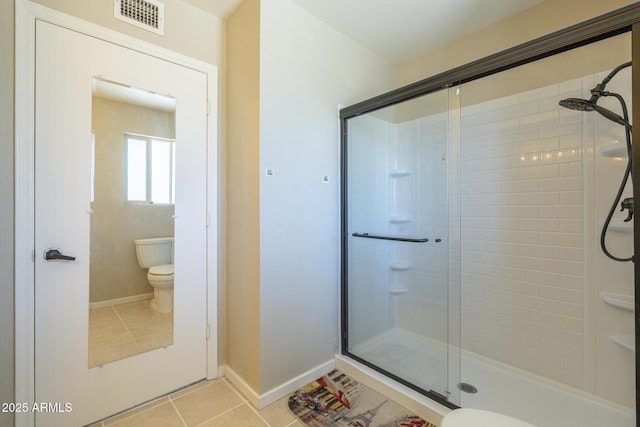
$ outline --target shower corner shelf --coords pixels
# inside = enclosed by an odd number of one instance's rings
[[[616,294],[605,292],[601,292],[600,296],[603,301],[608,304],[615,307],[628,311],[634,311],[634,306],[635,302],[633,296],[627,295]]]
[[[390,171],[389,176],[392,178],[398,178],[405,177],[411,175],[411,171],[407,170],[399,169],[395,170]]]
[[[393,261],[395,262],[390,263],[389,268],[393,270],[399,271],[400,270],[407,270],[412,268],[412,264],[409,262],[397,261]]]
[[[621,143],[616,143],[600,147],[600,155],[607,158],[628,158],[627,148],[625,144]]]
[[[408,289],[406,288],[395,285],[389,289],[389,293],[394,296],[399,296],[408,293]]]
[[[389,217],[389,222],[393,224],[397,224],[408,223],[412,221],[412,217],[409,215],[393,215]]]
[[[625,222],[619,219],[610,221],[608,229],[615,232],[627,234],[633,234],[633,221]],[[601,227],[604,226],[604,219],[600,223]]]
[[[609,338],[617,344],[628,350],[633,351],[635,351],[635,336],[633,335],[613,335]]]

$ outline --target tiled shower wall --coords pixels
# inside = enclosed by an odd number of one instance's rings
[[[582,97],[586,91],[580,79],[461,108],[460,170],[462,317],[462,341],[464,349],[576,387],[583,387],[584,355],[583,196],[583,152],[583,114],[558,107],[558,100],[568,97]]]
[[[349,176],[348,185],[350,198],[348,216],[349,228],[352,232],[388,234],[388,222],[387,203],[387,185],[388,135],[390,123],[371,116],[362,116],[350,123],[349,134]],[[383,241],[350,237],[349,256],[349,330],[351,347],[356,346],[381,334],[389,329],[389,315],[388,274],[389,256],[387,246]]]
[[[394,326],[442,342],[447,342],[448,326],[449,281],[448,274],[449,222],[448,157],[448,116],[446,112],[396,124],[396,140],[406,142],[394,144],[395,151],[389,154],[398,163],[412,172],[411,182],[415,188],[411,194],[396,194],[392,208],[401,208],[410,213],[414,221],[406,227],[413,236],[425,237],[430,240],[425,243],[398,244],[398,249],[412,264],[413,268],[404,274],[412,281],[405,286],[410,290],[407,294],[394,297]],[[399,150],[405,151],[404,155],[397,154]]]

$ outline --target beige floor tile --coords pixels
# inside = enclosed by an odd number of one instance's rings
[[[143,336],[136,339],[136,341],[142,352],[148,351],[162,347],[169,346],[173,344],[173,333],[165,333],[160,334],[156,335]]]
[[[286,397],[282,398],[266,407],[259,410],[260,415],[273,427],[285,427],[297,420],[288,409],[287,403],[289,398],[288,394]]]
[[[244,401],[222,381],[218,380],[187,394],[182,395],[172,400],[178,411],[189,427],[194,426],[210,419],[242,403]]]
[[[201,388],[209,385],[216,382],[220,382],[222,380],[203,380],[177,391],[173,393],[168,396],[173,400],[178,398]]]
[[[172,330],[172,324],[165,320],[153,319],[149,319],[143,322],[139,322],[135,323],[135,326],[129,326],[129,331],[134,338],[138,339],[141,337],[153,335],[160,335],[168,331]]]
[[[90,325],[89,330],[89,344],[90,348],[96,348],[109,346],[132,340],[134,339],[125,326],[118,320],[116,322],[110,323],[103,323],[99,325]]]
[[[131,410],[108,419],[104,421],[105,427],[111,426],[125,419],[130,418],[134,416],[147,411],[156,407],[167,404],[171,404],[168,397],[163,397],[148,403],[144,405]]]
[[[118,319],[118,317],[112,306],[108,306],[110,307],[105,307],[93,309],[89,309],[89,318],[91,324],[97,324],[105,322],[111,322]]]
[[[135,315],[136,313],[145,312],[150,309],[150,304],[149,306],[148,300],[142,300],[138,301],[128,303],[121,304],[114,306],[114,307],[120,316]]]
[[[151,350],[168,346],[173,343],[173,313],[164,314],[158,313],[149,306],[149,299],[120,305],[89,310],[90,323],[89,330],[89,366],[95,366],[117,360]]]
[[[136,303],[124,304],[120,306],[115,306],[115,309],[122,320],[126,324],[128,328],[133,328],[145,326],[153,323],[161,319],[162,319],[154,309],[140,301],[140,304]],[[138,304],[134,307],[122,307],[131,305],[132,304]]]
[[[270,426],[266,423],[250,408],[248,403],[243,403],[242,405],[232,409],[200,425],[203,427],[228,427],[232,426],[253,427],[268,427]]]
[[[141,411],[117,421],[112,424],[105,424],[105,426],[124,427],[181,427],[185,426],[175,409],[171,403],[166,403],[145,411]]]

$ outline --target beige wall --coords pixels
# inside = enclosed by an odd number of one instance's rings
[[[154,237],[173,236],[173,205],[125,204],[125,154],[124,133],[134,133],[171,139],[175,138],[175,114],[101,98],[93,97],[92,110],[92,128],[95,135],[95,176],[94,183],[95,199],[92,205],[94,209],[91,220],[90,302],[97,302],[154,292],[146,279],[146,271],[138,266],[134,243],[135,239]],[[179,156],[180,147],[175,148]]]
[[[224,55],[224,21],[190,5],[179,0],[161,0],[165,7],[165,36],[158,35],[113,18],[113,0],[34,0],[35,2],[52,9],[69,14],[113,30],[136,38],[192,57],[211,64],[219,65]]]
[[[432,76],[526,42],[628,5],[635,2],[628,0],[548,0],[510,18],[470,34],[424,54],[413,60],[397,65],[397,84],[401,86]]]
[[[227,84],[228,92],[227,113],[228,117],[227,176],[227,243],[226,336],[226,364],[243,377],[254,390],[260,390],[260,260],[259,256],[260,226],[260,207],[259,178],[260,170],[259,147],[260,33],[260,0],[246,0],[227,21],[228,50],[227,54],[228,76]]]
[[[14,296],[13,277],[14,253],[13,249],[14,241],[14,215],[13,167],[14,111],[13,107],[14,97],[14,37],[13,0],[0,0],[0,67],[0,237],[0,308],[0,402],[14,402]],[[0,412],[0,425],[13,426],[13,414]]]

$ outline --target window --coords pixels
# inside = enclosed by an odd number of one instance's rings
[[[156,204],[173,204],[175,189],[175,140],[129,134],[125,134],[126,156],[126,201]]]

